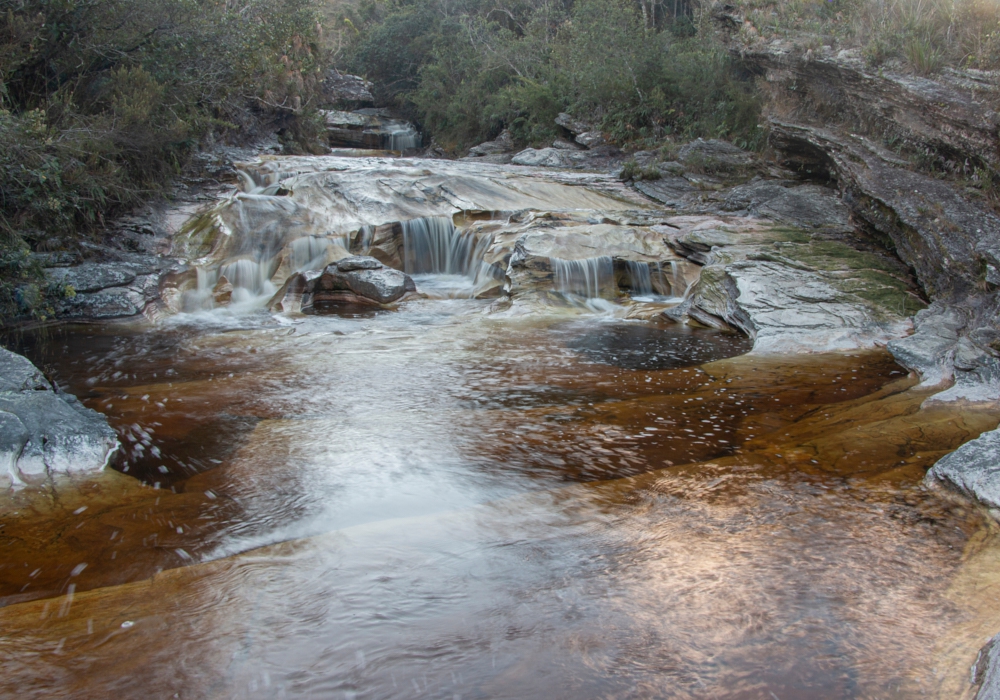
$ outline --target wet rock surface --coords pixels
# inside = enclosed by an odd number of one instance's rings
[[[327,302],[343,298],[347,301],[387,304],[399,300],[408,292],[416,291],[416,287],[411,277],[398,270],[386,267],[374,257],[353,256],[329,265],[318,279],[315,286],[316,303]],[[339,293],[348,293],[355,298],[343,297]]]
[[[83,406],[74,396],[56,390],[35,366],[24,357],[0,347],[0,487],[21,486],[27,483],[38,483],[53,475],[102,470],[118,446],[118,438],[103,415]]]
[[[1000,634],[988,641],[981,651],[973,670],[973,684],[980,686],[974,700],[1000,700]]]
[[[965,444],[936,463],[927,473],[926,480],[929,484],[943,484],[993,509],[1000,509],[1000,431],[992,431],[983,434],[978,438]]]

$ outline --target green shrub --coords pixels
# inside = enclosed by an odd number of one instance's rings
[[[665,138],[722,137],[752,148],[760,144],[759,103],[750,84],[742,80],[737,67],[686,2],[674,3],[679,16],[664,20],[664,3],[639,4],[632,0],[577,0],[573,2],[522,0],[499,7],[485,0],[389,0],[365,4],[356,17],[358,34],[350,53],[353,69],[384,85],[380,99],[407,112],[441,143],[457,150],[494,137],[506,127],[520,144],[543,145],[559,134],[553,119],[564,110],[597,125],[613,141],[621,145],[656,146]]]
[[[324,59],[317,45],[319,34],[314,0],[61,0],[17,0],[0,9],[0,258],[0,322],[23,313],[45,316],[50,312],[49,297],[62,292],[45,288],[39,268],[25,262],[26,251],[73,248],[80,236],[94,235],[109,218],[147,199],[179,171],[200,141],[212,132],[244,138],[270,125],[284,125],[287,150],[304,150],[323,133],[316,128],[314,103],[322,77]]]

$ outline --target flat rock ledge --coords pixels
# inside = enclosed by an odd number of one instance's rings
[[[0,347],[0,487],[8,488],[40,483],[52,475],[103,470],[119,446],[117,436],[103,415],[82,405],[77,398],[56,389],[28,359]]]

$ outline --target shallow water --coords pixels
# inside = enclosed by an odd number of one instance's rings
[[[749,343],[734,336],[550,308],[526,315],[488,313],[491,302],[442,298],[412,300],[397,310],[279,322],[268,315],[177,317],[156,328],[78,327],[13,342],[90,406],[108,414],[127,449],[116,469],[92,483],[63,484],[54,496],[23,492],[4,501],[0,579],[0,693],[22,697],[169,697],[756,698],[955,697],[981,628],[1000,623],[979,594],[956,598],[970,563],[998,550],[984,518],[918,487],[923,470],[944,452],[997,423],[995,414],[922,411],[910,378],[884,353],[792,358],[740,357]]]

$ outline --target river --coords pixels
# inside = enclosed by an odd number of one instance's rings
[[[182,313],[151,323],[70,326],[11,338],[11,343],[112,422],[125,448],[114,469],[4,496],[0,577],[0,693],[10,697],[347,698],[959,698],[978,647],[999,626],[996,528],[972,507],[921,488],[922,474],[937,458],[997,422],[989,412],[920,408],[925,395],[884,350],[831,354],[749,355],[752,343],[734,334],[629,318],[620,305],[538,305],[529,312],[442,293],[403,301],[398,308],[289,317],[266,313]],[[447,291],[450,281],[429,276],[419,286]]]

